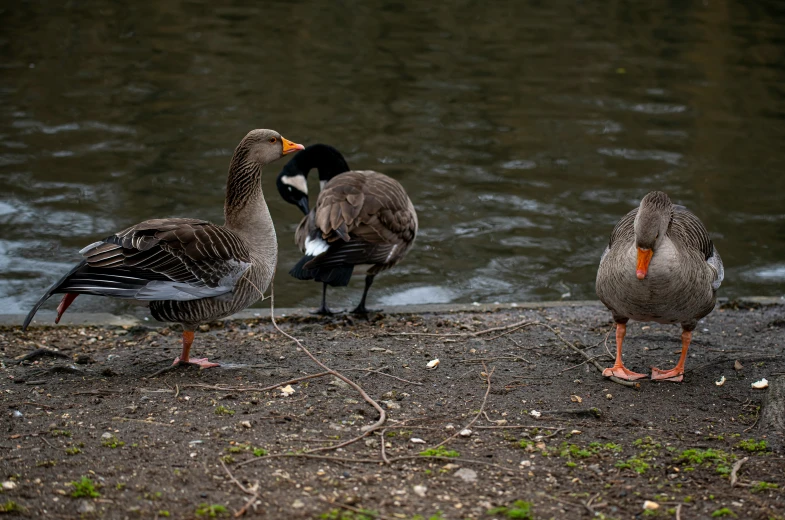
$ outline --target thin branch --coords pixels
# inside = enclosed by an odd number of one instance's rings
[[[539,322],[534,322],[534,324],[548,328],[556,337],[571,349],[586,358],[602,373],[604,369],[602,367],[599,363],[586,353],[567,340],[551,326],[545,323]],[[635,388],[640,388],[640,383],[623,380],[615,376],[610,376],[609,379],[614,382],[624,386]]]
[[[459,435],[461,431],[468,429],[476,422],[483,413],[491,387],[491,377],[495,369],[495,366],[489,373],[486,366],[483,362],[483,367],[486,374],[487,387],[480,409],[473,419],[464,427],[462,429],[458,430],[452,435],[437,445],[432,447],[431,449],[435,449],[444,445]]]
[[[419,336],[442,337],[476,337],[485,334],[498,331],[504,331],[510,329],[517,329],[526,327],[537,323],[526,320],[524,320],[509,325],[485,329],[481,331],[465,333],[431,333],[411,332],[393,333],[389,332],[385,335],[394,336]]]
[[[345,371],[364,371],[392,378],[397,380],[403,382],[414,385],[422,386],[424,384],[422,383],[407,380],[396,376],[391,374],[384,373],[379,370],[364,368],[350,368],[348,369],[342,369]]]
[[[749,457],[744,457],[736,462],[732,467],[730,478],[730,483],[731,487],[735,487],[737,485],[738,473],[742,465],[749,460]]]
[[[327,366],[316,358],[299,340],[282,330],[275,321],[274,308],[274,279],[270,285],[270,297],[271,319],[276,330],[297,344],[310,359],[329,373],[345,382],[359,393],[365,401],[378,411],[380,416],[378,421],[372,425],[361,428],[363,434],[350,441],[345,442],[335,446],[318,448],[309,451],[317,451],[334,449],[348,445],[365,437],[374,431],[382,427],[386,421],[387,417],[385,410],[357,384],[345,376]]]

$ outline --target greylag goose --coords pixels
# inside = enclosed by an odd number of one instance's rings
[[[229,168],[224,209],[225,223],[222,227],[200,219],[174,218],[148,220],[89,245],[79,252],[85,258],[57,282],[39,299],[24,321],[23,330],[27,328],[39,308],[54,293],[65,293],[57,309],[56,324],[79,293],[148,301],[152,316],[157,320],[180,323],[183,327],[182,352],[173,364],[196,364],[203,368],[218,366],[205,358],[193,359],[189,355],[195,329],[200,324],[234,314],[260,299],[272,280],[277,260],[277,242],[272,220],[262,190],[261,179],[263,166],[304,147],[289,141],[273,130],[259,129],[250,131],[235,149]]]
[[[611,234],[609,243],[601,258],[596,283],[596,291],[599,298],[611,312],[616,325],[616,358],[614,366],[604,370],[603,375],[629,380],[648,377],[625,368],[622,359],[622,346],[628,320],[651,321],[666,324],[682,324],[682,349],[678,364],[671,370],[661,370],[652,366],[652,380],[682,381],[686,356],[697,321],[713,311],[716,301],[716,293],[724,279],[724,269],[720,256],[701,221],[683,206],[673,204],[665,193],[655,191],[647,194],[642,200],[639,207],[632,210],[617,223]]]
[[[278,176],[277,185],[283,199],[298,206],[305,214],[295,233],[295,241],[304,256],[289,272],[293,277],[303,280],[315,280],[323,284],[321,305],[316,314],[332,315],[326,304],[327,286],[346,286],[353,274],[365,274],[365,286],[359,305],[351,313],[367,315],[366,300],[368,292],[377,274],[394,266],[404,257],[413,245],[418,228],[417,214],[411,201],[399,182],[376,171],[351,171],[343,156],[333,147],[323,144],[314,144],[298,153],[287,163]],[[307,175],[312,168],[318,168],[321,189],[314,208],[309,211],[307,184]]]

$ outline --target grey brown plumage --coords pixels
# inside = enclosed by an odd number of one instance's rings
[[[315,205],[302,219],[295,233],[295,242],[304,255],[289,273],[298,279],[321,281],[324,285],[320,313],[329,313],[326,307],[326,287],[347,285],[353,274],[366,274],[366,284],[360,303],[353,312],[366,314],[365,302],[369,288],[375,276],[399,263],[413,246],[418,228],[416,211],[404,188],[397,180],[375,171],[352,171],[340,153],[328,145],[319,144],[310,146],[295,156],[285,167],[278,178],[279,191],[287,202],[308,208],[302,201],[308,194],[297,186],[306,187],[304,179],[311,168],[318,168],[322,187]]]
[[[126,229],[81,249],[83,260],[45,293],[28,315],[22,327],[27,327],[38,309],[53,293],[66,293],[58,311],[58,319],[78,294],[87,294],[148,301],[152,316],[158,320],[182,323],[185,331],[192,331],[198,324],[228,316],[245,308],[261,298],[272,278],[277,260],[277,244],[274,228],[261,188],[261,170],[264,165],[302,147],[286,140],[273,130],[253,130],[241,141],[234,153],[228,174],[225,208],[226,223],[222,226],[198,219],[174,218],[148,220]],[[184,339],[183,361],[188,362],[188,348]]]
[[[689,338],[698,321],[712,311],[716,303],[716,294],[724,277],[723,264],[706,228],[696,216],[684,207],[672,204],[666,194],[653,191],[643,199],[639,208],[635,208],[622,218],[614,228],[607,247],[601,259],[596,282],[597,297],[611,310],[615,322],[623,328],[617,330],[617,364],[621,366],[621,347],[626,323],[630,319],[682,325],[683,331],[684,355],[689,344]],[[682,375],[674,373],[673,380]],[[680,363],[683,372],[683,359]]]

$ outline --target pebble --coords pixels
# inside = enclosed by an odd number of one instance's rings
[[[291,507],[296,509],[303,508],[305,505],[303,501],[299,499],[296,499],[292,504],[292,506]]]
[[[643,505],[643,509],[646,510],[654,510],[659,509],[660,505],[657,502],[646,500]]]
[[[413,488],[414,493],[419,496],[421,497],[425,497],[427,491],[427,487],[425,486],[419,485],[415,485]]]
[[[96,512],[96,506],[90,501],[84,500],[79,502],[80,503],[76,511],[81,514],[88,514]]]
[[[462,468],[454,473],[454,476],[461,478],[464,482],[468,483],[472,483],[477,481],[477,473],[473,469],[467,468]]]
[[[22,418],[25,416],[18,410],[14,410],[13,415],[14,418]]]
[[[468,429],[464,429],[459,432],[459,435],[463,437],[468,437],[472,435],[472,430],[467,428]]]
[[[16,488],[17,486],[16,482],[10,481],[5,481],[3,482],[2,483],[2,489],[7,490],[12,490]]]

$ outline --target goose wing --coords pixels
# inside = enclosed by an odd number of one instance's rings
[[[385,264],[394,263],[409,249],[415,238],[418,226],[416,213],[402,186],[393,179],[377,172],[353,171],[339,175],[329,182],[320,194],[315,208],[303,219],[296,233],[296,240],[305,254],[316,257],[305,266],[309,268],[364,264]]]

